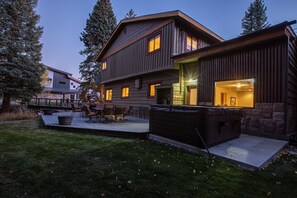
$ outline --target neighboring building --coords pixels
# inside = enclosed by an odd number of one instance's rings
[[[102,65],[101,82],[104,86],[105,102],[120,105],[143,106],[153,104],[195,105],[244,107],[244,114],[242,122],[242,131],[246,133],[282,138],[297,130],[297,74],[296,51],[296,36],[290,25],[296,22],[287,22],[247,35],[226,41],[211,31],[180,11],[174,11],[163,13],[143,16],[121,21],[117,28],[97,58]]]
[[[73,77],[72,78],[72,74],[62,71],[48,66],[45,66],[46,70],[46,72],[45,70],[46,75],[44,83],[43,82],[44,88],[43,93],[38,95],[38,98],[42,98],[61,99],[66,99],[68,98],[72,100],[79,100],[79,99],[81,92],[79,88],[81,81],[77,79]]]

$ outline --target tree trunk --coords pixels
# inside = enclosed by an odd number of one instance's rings
[[[1,113],[9,112],[10,110],[10,101],[11,97],[9,93],[4,93],[3,101],[2,104],[2,108],[0,112]]]

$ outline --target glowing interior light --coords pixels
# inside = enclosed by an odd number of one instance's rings
[[[239,88],[243,87],[242,86],[242,84],[240,83],[236,83],[236,87]]]

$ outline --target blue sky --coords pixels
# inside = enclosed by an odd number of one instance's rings
[[[85,59],[79,53],[84,47],[79,37],[85,26],[86,21],[94,6],[97,0],[39,0],[39,4],[37,8],[37,13],[41,16],[40,25],[44,27],[44,32],[41,41],[43,44],[43,63],[52,67],[72,73],[75,77],[79,77],[79,64]],[[111,0],[112,6],[118,22],[122,19],[125,14],[132,8],[138,16],[155,13],[176,10],[180,10],[216,33],[225,39],[230,39],[236,37],[242,32],[241,27],[241,20],[244,16],[245,12],[252,0],[148,0]],[[297,20],[297,0],[264,0],[267,7],[267,13],[269,22],[273,25],[285,21]],[[294,25],[295,31],[297,30],[297,25]]]

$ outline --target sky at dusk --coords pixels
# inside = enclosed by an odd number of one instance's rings
[[[80,77],[79,70],[79,64],[85,59],[79,53],[84,47],[79,37],[85,26],[87,20],[97,0],[39,0],[39,4],[37,8],[37,13],[41,16],[40,24],[43,28],[44,32],[41,41],[43,44],[43,64],[71,73],[76,77]],[[227,40],[237,37],[242,31],[241,26],[241,21],[252,0],[160,0],[111,0],[114,12],[118,23],[131,8],[135,11],[138,16],[174,10],[180,10],[197,21]],[[273,25],[286,21],[297,20],[297,0],[264,0],[267,7],[267,14],[269,22]],[[297,25],[292,26],[296,32]]]

